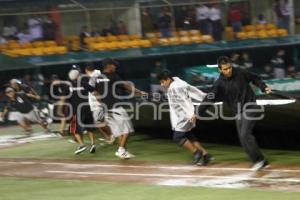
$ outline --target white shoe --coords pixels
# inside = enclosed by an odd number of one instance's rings
[[[82,146],[78,147],[76,151],[75,150],[74,154],[77,155],[81,153],[87,149],[87,147],[85,146]]]
[[[263,160],[261,161],[260,161],[256,163],[251,167],[251,171],[257,171],[267,168],[271,167],[270,166],[269,162],[267,160]]]
[[[115,154],[116,156],[122,159],[129,159],[135,157],[135,156],[127,151],[126,151],[122,153],[118,151],[116,151]]]

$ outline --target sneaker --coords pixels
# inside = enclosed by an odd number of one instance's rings
[[[90,149],[90,153],[95,153],[96,149],[96,145],[94,144],[93,144]]]
[[[73,144],[76,144],[77,142],[75,138],[71,139],[70,139],[67,141]]]
[[[251,167],[251,171],[257,171],[267,168],[271,167],[270,166],[269,162],[267,160],[263,160],[261,161],[260,161],[256,163]]]
[[[202,165],[206,165],[212,161],[213,160],[214,160],[213,156],[210,154],[208,153],[204,155],[203,158]]]
[[[76,155],[77,155],[86,150],[88,148],[85,146],[82,146],[78,147],[78,149],[73,153]]]
[[[122,153],[118,151],[116,151],[115,154],[116,156],[122,159],[129,159],[135,157],[135,156],[127,151],[126,151]]]
[[[202,151],[198,150],[195,152],[194,151],[193,159],[193,163],[194,165],[198,163],[201,159],[203,154]]]

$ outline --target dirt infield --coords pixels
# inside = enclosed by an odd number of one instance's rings
[[[213,164],[207,167],[199,166],[191,166],[180,164],[176,164],[141,162],[128,160],[114,161],[85,161],[51,160],[5,159],[0,159],[0,176],[12,177],[35,178],[63,179],[72,180],[85,180],[140,183],[159,185],[178,186],[197,186],[221,188],[251,188],[267,190],[286,191],[300,191],[300,166],[273,166],[269,169],[257,172],[250,171],[247,164],[238,164],[234,165],[222,164]]]

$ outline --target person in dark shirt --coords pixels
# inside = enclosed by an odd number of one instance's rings
[[[70,133],[72,133],[76,139],[80,146],[78,148],[74,153],[79,154],[87,149],[83,142],[83,135],[84,131],[87,131],[91,142],[90,153],[95,153],[96,147],[95,143],[94,126],[93,118],[88,102],[88,92],[84,86],[88,85],[88,77],[83,77],[78,69],[72,69],[69,73],[69,78],[73,85],[69,88],[72,93],[71,97],[70,97],[69,101],[72,107],[72,117],[70,125]]]
[[[31,127],[30,122],[36,122],[40,124],[45,130],[47,132],[49,132],[48,125],[48,123],[39,116],[38,111],[33,105],[32,103],[32,99],[38,99],[39,97],[35,95],[29,93],[17,92],[12,88],[8,87],[7,89],[6,87],[5,93],[9,100],[7,105],[4,110],[2,116],[3,117],[11,110],[13,109],[18,112],[17,117],[17,121],[20,126],[25,130],[26,134],[30,134],[32,132],[32,128]]]
[[[214,84],[212,90],[208,94],[198,109],[199,115],[201,116],[211,103],[218,101],[222,101],[226,103],[236,115],[236,124],[239,137],[241,144],[244,149],[246,153],[254,164],[252,170],[256,171],[269,166],[269,164],[260,150],[252,133],[255,124],[255,120],[259,113],[257,112],[260,107],[256,103],[256,98],[255,94],[251,88],[249,84],[251,83],[260,88],[264,92],[268,94],[273,91],[262,81],[260,77],[256,75],[246,71],[242,69],[232,67],[231,60],[227,57],[223,56],[218,59],[218,64],[219,70],[221,74]]]
[[[135,95],[146,95],[146,93],[137,89],[127,82],[122,80],[116,72],[116,67],[119,65],[116,61],[110,58],[105,58],[102,63],[104,67],[102,72],[103,78],[108,79],[108,82],[100,82],[95,86],[96,90],[102,95],[100,100],[106,111],[105,119],[110,129],[112,134],[119,139],[119,147],[115,154],[118,157],[122,159],[127,159],[135,156],[128,152],[126,148],[126,144],[129,134],[134,131],[131,121],[125,109],[118,103],[122,103],[122,97],[121,90],[124,90],[130,92]]]

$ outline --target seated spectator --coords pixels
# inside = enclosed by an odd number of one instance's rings
[[[25,29],[23,30],[19,32],[18,32],[16,36],[19,42],[19,43],[23,43],[30,42],[31,38],[30,34],[29,34],[28,30]]]
[[[154,63],[154,67],[151,69],[150,78],[151,86],[151,91],[154,96],[154,101],[156,96],[161,95],[165,93],[165,89],[161,86],[159,80],[158,82],[157,76],[162,72],[166,70],[166,69],[163,65],[161,61],[157,61]]]
[[[7,40],[11,40],[16,39],[17,28],[13,25],[7,25],[9,26],[4,26],[3,29],[3,34],[2,32],[3,37],[7,39]]]
[[[265,18],[263,14],[259,14],[258,17],[258,22],[256,23],[264,25],[267,24],[267,20],[266,22]]]
[[[81,31],[79,37],[80,37],[80,41],[81,47],[85,47],[85,45],[86,45],[84,40],[86,37],[90,37],[90,34],[87,29],[87,26],[82,26]]]
[[[297,78],[298,76],[297,77],[297,72],[295,66],[293,65],[289,65],[287,69],[287,77],[292,78]]]
[[[240,67],[244,69],[248,69],[253,67],[253,63],[251,59],[250,58],[248,53],[245,52],[243,53],[242,54],[240,62]]]
[[[284,57],[285,55],[285,51],[283,49],[279,49],[276,54],[271,60],[271,63],[274,69],[274,75],[276,79],[281,79],[285,78],[286,74],[285,70],[286,66]]]
[[[112,30],[111,25],[107,25],[102,29],[101,34],[101,36],[105,36],[104,37],[108,36],[113,35],[113,31]]]
[[[264,79],[270,79],[274,78],[274,71],[271,65],[269,64],[268,64],[264,66],[264,71],[259,75]]]
[[[100,36],[100,33],[99,32],[96,28],[92,28],[91,34],[90,35],[91,37],[95,37]]]
[[[1,34],[0,36],[0,44],[4,44],[8,42],[7,41]]]
[[[124,22],[123,21],[119,21],[117,25],[117,34],[120,35],[127,35],[128,33],[127,28]]]

